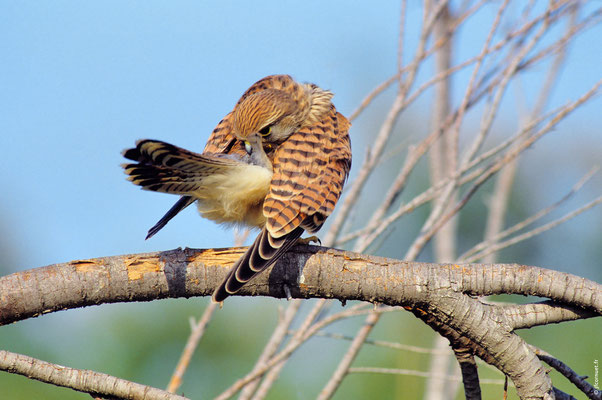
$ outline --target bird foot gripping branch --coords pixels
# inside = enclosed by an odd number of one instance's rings
[[[218,223],[241,224],[262,229],[255,241],[236,263],[224,281],[214,292],[213,301],[220,302],[239,291],[242,286],[274,263],[292,246],[297,242],[304,231],[316,233],[331,213],[340,195],[351,165],[351,151],[348,131],[350,124],[342,114],[338,113],[331,101],[333,94],[312,84],[298,83],[287,75],[273,75],[262,79],[254,84],[244,93],[231,112],[222,119],[209,137],[203,153],[199,154],[160,141],[147,139],[138,141],[135,148],[124,151],[123,156],[134,162],[122,165],[130,181],[146,190],[175,194],[181,197],[159,222],[148,231],[147,239],[155,234],[180,211],[196,201],[200,215]]]
[[[297,240],[297,244],[308,245],[311,243],[314,243],[318,245],[321,245],[321,241],[320,238],[314,235],[313,235],[306,238],[300,238]]]

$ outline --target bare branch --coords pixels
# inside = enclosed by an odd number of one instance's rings
[[[384,374],[403,375],[421,377],[428,378],[433,377],[430,373],[419,371],[403,369],[382,368],[364,367],[353,367],[349,369],[349,373],[367,373]],[[484,384],[503,385],[505,380],[501,379],[481,379],[479,383]],[[460,382],[461,378],[457,376],[447,375],[434,376],[439,379],[443,379],[449,381],[453,381]]]
[[[265,364],[276,352],[285,339],[287,331],[292,323],[294,318],[302,304],[301,300],[292,300],[283,314],[273,332],[251,372],[255,372]],[[245,386],[240,395],[239,399],[244,400],[249,399],[255,392],[259,384],[259,379],[256,379]]]
[[[511,324],[515,330],[529,328],[537,326],[574,320],[592,318],[597,316],[597,314],[578,307],[558,303],[551,301],[542,301],[544,302],[512,305],[500,305],[500,311]]]
[[[361,310],[359,311],[355,308],[340,313],[335,316],[331,316],[317,322],[304,332],[302,340],[295,342],[289,342],[285,348],[262,367],[253,373],[251,373],[235,382],[229,389],[216,398],[216,400],[225,400],[232,396],[249,382],[264,374],[266,372],[271,368],[288,358],[300,345],[306,341],[321,329],[335,321],[335,320],[347,318],[354,316],[366,314],[367,310]],[[391,309],[383,308],[379,312],[386,312],[391,311]]]
[[[479,296],[501,293],[535,295],[582,307],[598,313],[602,310],[602,296],[597,295],[602,287],[597,283],[568,274],[536,267],[527,267],[514,264],[438,264],[400,261],[321,247],[304,245],[294,247],[284,259],[272,269],[260,275],[238,295],[285,297],[282,285],[287,284],[294,298],[337,298],[341,300],[360,300],[395,305],[410,305],[424,300],[442,287]],[[243,248],[204,250],[189,249],[75,261],[16,273],[0,278],[0,323],[4,324],[63,309],[125,301],[148,301],[163,298],[208,296],[226,275],[230,266],[240,255]],[[474,279],[476,271],[480,271],[478,280]]]
[[[469,258],[475,262],[476,258],[470,258],[475,254],[484,250],[504,238],[526,227],[547,215],[565,202],[582,188],[585,183],[598,171],[599,167],[594,167],[571,188],[571,190],[560,199],[553,204],[540,211],[528,218],[501,232],[497,232],[491,234],[482,242],[474,246],[458,258],[462,261],[467,261]]]
[[[175,393],[182,383],[182,380],[185,372],[196,349],[217,306],[217,303],[210,302],[206,308],[199,322],[194,324],[190,335],[188,339],[182,354],[174,371],[167,387],[167,392]]]
[[[602,393],[590,384],[581,376],[564,363],[542,350],[532,347],[534,348],[537,355],[540,359],[555,369],[565,377],[585,394],[589,399],[598,400],[601,398]]]
[[[422,354],[433,354],[438,353],[450,355],[453,353],[449,349],[441,350],[403,344],[401,343],[377,340],[369,339],[367,338],[364,343],[367,344],[396,350],[407,351]],[[318,336],[336,339],[349,341],[353,341],[355,337],[329,332],[319,332],[314,335]],[[292,330],[291,333],[295,333]]]
[[[476,362],[470,348],[454,348],[454,353],[459,364],[462,374],[462,380],[465,392],[465,398],[468,400],[474,399],[475,400],[481,400],[481,395],[480,380],[478,375]]]
[[[408,258],[413,258],[442,226],[460,210],[465,205],[478,189],[483,184],[501,168],[520,154],[537,140],[550,131],[554,125],[558,123],[562,118],[581,104],[594,95],[602,84],[602,80],[600,80],[584,95],[571,105],[563,109],[560,113],[537,132],[523,142],[513,151],[506,154],[483,174],[476,181],[464,196],[455,206],[452,210],[437,220],[437,222],[431,226],[425,224],[421,233],[408,253]]]
[[[290,346],[299,346],[309,338],[306,336],[307,332],[314,322],[326,304],[326,300],[320,299],[314,306],[307,316],[295,335],[290,340],[288,344]],[[268,371],[264,380],[261,384],[254,398],[260,399],[266,397],[268,390],[277,378],[285,363],[289,359],[288,357],[276,364]],[[271,355],[275,354],[276,348],[275,348]],[[268,359],[263,362],[267,363]]]
[[[408,75],[403,85],[400,85],[400,89],[375,139],[373,147],[364,162],[360,171],[339,208],[339,212],[335,215],[329,231],[325,238],[327,242],[332,243],[338,235],[351,209],[357,201],[361,192],[363,189],[367,180],[377,165],[379,159],[392,132],[396,122],[400,114],[407,105],[405,100],[411,87],[413,84],[422,61],[426,53],[425,49],[427,40],[431,32],[435,19],[442,7],[446,6],[447,0],[440,2],[429,18],[427,18],[427,12],[423,12],[423,23],[419,42],[414,59],[408,67]]]
[[[378,321],[380,313],[372,312],[367,317],[362,327],[352,342],[350,347],[341,360],[335,371],[317,398],[320,400],[325,400],[331,398],[340,385],[343,379],[347,374],[351,364],[359,352],[365,341],[372,329]]]
[[[559,225],[564,223],[584,212],[602,203],[602,195],[594,200],[581,207],[578,209],[568,213],[564,216],[544,225],[540,227],[515,236],[510,239],[489,246],[480,252],[471,257],[467,258],[465,262],[473,262],[487,255],[520,242],[527,240],[537,235],[552,229]]]
[[[59,386],[66,387],[82,392],[104,397],[137,400],[186,400],[187,398],[158,389],[114,377],[109,375],[88,370],[75,369],[54,364],[30,357],[6,351],[0,349],[0,370],[21,375],[47,383]]]

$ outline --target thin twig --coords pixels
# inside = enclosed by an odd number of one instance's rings
[[[409,152],[408,156],[404,165],[398,176],[391,187],[384,200],[372,217],[366,228],[362,229],[361,232],[368,232],[380,225],[381,220],[386,212],[395,200],[402,190],[409,175],[415,165],[432,144],[443,132],[444,127],[448,126],[456,121],[459,116],[459,111],[457,111],[444,122],[441,127],[435,130],[416,147],[412,147],[413,151]],[[469,159],[465,159],[463,171],[468,169],[487,158],[503,149],[515,141],[517,136],[503,143],[496,148],[471,161]],[[489,54],[502,48],[502,45],[507,43],[516,34],[511,34],[503,41],[497,44],[490,49],[485,46],[481,54],[460,65],[464,66],[470,63],[481,60],[484,56]],[[447,72],[443,72],[424,84],[413,94],[408,97],[404,107],[411,103],[420,93],[431,85],[448,76]],[[485,94],[490,89],[483,89],[478,96],[473,95],[465,105],[466,108],[474,105],[476,100]],[[372,236],[370,239],[366,239],[354,248],[364,250],[376,236]],[[523,33],[534,26],[535,21],[516,31]],[[535,19],[537,22],[543,19],[546,14],[545,13]],[[478,140],[473,148],[477,149],[481,146]],[[529,132],[525,128],[522,133]],[[351,239],[347,238],[341,242],[343,242]],[[455,69],[449,69],[450,72]]]
[[[409,70],[412,64],[410,64],[400,69],[396,74],[380,84],[374,89],[361,101],[359,106],[350,114],[349,120],[354,121],[360,115],[363,110],[369,106],[372,101],[394,83],[399,80],[401,75]],[[421,93],[438,81],[467,66],[473,63],[476,59],[470,59],[445,72],[444,74],[433,78],[421,86],[407,103],[412,103],[415,98]],[[481,0],[472,7],[455,19],[454,24],[451,29],[454,30],[462,23],[472,15],[476,13],[481,7],[490,0]],[[445,43],[437,42],[434,46],[427,50],[424,55],[423,59],[426,59],[436,51]],[[501,44],[494,47],[496,50],[503,47]],[[520,35],[520,32],[515,33]]]
[[[376,220],[372,223],[356,231],[347,234],[338,240],[335,244],[339,245],[371,232],[374,237],[378,236],[391,224],[409,212],[426,203],[438,195],[439,191],[455,179],[460,179],[459,185],[463,185],[475,179],[485,171],[485,167],[473,171],[469,174],[465,175],[469,170],[495,156],[521,139],[539,124],[545,120],[551,118],[563,110],[572,103],[568,103],[533,121],[522,129],[515,135],[477,157],[468,164],[463,167],[457,174],[443,181],[431,186],[422,193],[416,196],[405,204],[401,204],[396,212],[381,220]],[[431,139],[430,136],[417,147],[412,147],[408,154],[415,154],[419,149],[422,153],[429,147],[426,141]],[[409,172],[405,171],[405,166],[400,177],[405,181]],[[411,156],[413,162],[418,160],[418,154]],[[371,237],[365,241],[370,242],[374,239]],[[437,132],[432,132],[433,137]]]
[[[286,310],[282,315],[269,340],[251,371],[252,372],[256,371],[262,366],[274,355],[285,339],[287,330],[289,329],[300,308],[303,303],[302,300],[295,299],[291,301]],[[256,379],[245,386],[241,392],[239,399],[242,400],[250,399],[255,392],[259,384],[259,379]]]
[[[502,249],[531,238],[542,233],[552,229],[559,225],[564,223],[584,212],[602,203],[602,195],[594,200],[581,207],[578,209],[566,214],[566,215],[540,227],[529,231],[502,242],[490,246],[481,252],[476,254],[464,261],[471,263],[493,252],[496,252]]]
[[[499,172],[489,204],[489,210],[485,226],[484,243],[496,243],[495,237],[502,231],[504,219],[510,197],[512,186],[518,165],[518,160],[514,159]],[[542,90],[538,93],[538,98],[535,105],[528,118],[521,118],[528,122],[533,120],[544,111],[554,84],[557,80],[559,71],[565,59],[566,50],[566,46],[561,46],[546,76]],[[575,23],[578,7],[574,7],[567,30],[570,32]],[[490,263],[495,262],[495,257],[497,253],[491,252],[484,261]],[[517,112],[521,113],[522,108],[520,106]]]
[[[494,235],[465,252],[459,259],[462,261],[473,260],[473,261],[483,257],[486,255],[482,255],[479,257],[472,257],[476,254],[484,251],[504,238],[532,224],[550,213],[567,201],[582,188],[585,183],[598,171],[599,167],[594,167],[575,184],[568,193],[567,193],[560,199],[551,205],[541,210],[535,214],[529,217],[507,229]]]
[[[286,361],[285,359],[279,363],[274,365],[265,375],[265,377],[254,396],[253,395],[253,400],[263,399],[267,394],[269,389],[278,377]],[[299,329],[299,334],[292,337],[289,343],[294,343],[301,342],[301,338],[303,337],[303,332],[305,332],[317,317],[326,303],[326,300],[319,300],[307,316]],[[276,352],[277,348],[275,348],[270,357]],[[285,337],[288,332],[284,332]],[[266,361],[270,359],[266,359]]]
[[[374,170],[397,121],[400,114],[407,105],[405,101],[409,90],[413,84],[415,79],[420,65],[425,55],[426,44],[434,22],[433,17],[422,25],[423,26],[415,56],[412,62],[408,67],[408,75],[403,86],[399,91],[384,121],[374,142],[372,149],[366,158],[356,178],[346,196],[339,207],[339,212],[335,215],[329,231],[325,238],[329,242],[334,242],[347,218],[350,211],[358,200],[367,180]],[[441,1],[436,11],[438,13],[441,8],[447,4],[447,1]],[[426,21],[426,12],[423,18]]]
[[[397,66],[397,72],[400,89],[403,81],[403,72],[402,74],[403,66],[404,42],[405,35],[405,31],[406,13],[407,0],[402,0],[401,2],[400,19],[398,37],[398,43]]]
[[[509,0],[505,0],[499,7],[491,28],[486,39],[470,79],[461,104],[459,108],[459,115],[454,124],[453,131],[459,131],[466,110],[468,106],[471,95],[474,91],[475,83],[485,57],[488,53],[488,49],[495,33],[500,23],[502,16],[508,5]],[[475,155],[483,142],[488,130],[482,128],[479,132],[472,144],[470,149],[465,155],[460,165],[466,165]],[[493,110],[498,110],[492,107],[491,116],[489,126],[492,122],[495,114]],[[498,89],[499,97],[501,101],[501,94],[505,91],[499,89],[505,89],[505,85]],[[522,54],[520,57],[516,57],[516,65],[523,58]],[[531,48],[523,50],[523,54],[526,54]],[[508,81],[512,74],[508,72],[507,77]],[[508,71],[513,70],[509,67]]]
[[[363,345],[367,337],[370,333],[379,319],[380,314],[375,312],[371,312],[366,319],[362,327],[356,335],[350,346],[341,360],[336,370],[320,393],[317,397],[318,400],[325,400],[331,398],[340,385],[342,381],[347,374],[351,364],[357,355],[360,349]]]
[[[384,374],[403,375],[427,378],[434,378],[457,382],[461,382],[462,378],[460,376],[450,375],[436,375],[426,372],[404,369],[383,368],[365,367],[353,367],[349,369],[349,373],[369,373]],[[504,379],[480,379],[479,382],[483,384],[504,385]]]
[[[594,95],[602,84],[602,80],[600,80],[586,93],[569,106],[563,109],[560,113],[537,132],[523,142],[515,150],[504,155],[500,160],[495,163],[483,174],[477,180],[464,196],[455,206],[451,211],[438,220],[436,224],[424,231],[414,243],[411,250],[408,254],[412,255],[417,254],[430,239],[435,232],[463,207],[477,190],[482,185],[496,172],[510,161],[515,158],[536,141],[551,130],[556,124],[577,107],[582,104]]]
[[[256,372],[247,374],[246,376],[238,380],[225,391],[216,398],[216,400],[224,400],[229,398],[238,392],[244,385],[262,375],[271,368],[289,357],[293,352],[310,338],[317,332],[335,321],[352,317],[364,315],[369,312],[375,312],[362,309],[358,311],[357,307],[353,307],[348,310],[327,317],[315,323],[308,329],[304,331],[303,336],[299,342],[290,342],[276,355],[267,363]],[[383,308],[378,310],[380,313],[393,311],[395,308]]]
[[[435,350],[430,348],[408,345],[400,343],[370,339],[366,338],[365,343],[367,344],[387,348],[396,350],[407,351],[422,354],[442,354],[451,355],[452,353],[450,349],[440,350]],[[348,341],[353,341],[355,337],[334,333],[320,331],[313,336],[317,336]],[[289,333],[295,333],[293,331]]]
[[[377,340],[367,338],[364,344],[402,351],[406,351],[419,354],[441,354],[452,355],[453,353],[448,346],[446,349],[427,348],[403,344],[401,343]],[[317,336],[348,341],[353,341],[355,337],[334,333],[320,331],[313,336]],[[484,367],[489,369],[494,372],[501,373],[497,368],[477,358],[477,363]],[[509,308],[508,303],[499,303],[499,305],[504,307],[504,312],[508,308],[506,315],[511,315],[518,312]],[[571,315],[565,315],[566,321],[578,319],[580,318],[573,316],[571,320]]]
[[[217,305],[216,303],[210,302],[205,309],[201,318],[197,323],[193,325],[192,330],[176,367],[173,373],[166,390],[171,393],[175,393],[181,385],[184,374],[190,363],[190,361],[212,317]]]

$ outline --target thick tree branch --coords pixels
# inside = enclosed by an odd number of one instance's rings
[[[239,295],[258,295],[284,298],[283,284],[289,285],[293,298],[336,298],[342,300],[359,300],[393,305],[414,306],[426,303],[448,290],[471,295],[516,294],[540,296],[588,310],[598,315],[602,314],[602,285],[573,275],[551,270],[514,264],[441,264],[409,262],[314,246],[297,246],[275,267],[262,274],[241,291]],[[209,295],[227,273],[229,268],[243,252],[244,248],[206,249],[179,249],[154,253],[117,256],[74,261],[16,273],[0,278],[0,325],[59,310],[99,304],[132,301],[149,301],[158,299]]]

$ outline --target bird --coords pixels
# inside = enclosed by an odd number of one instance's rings
[[[142,189],[181,196],[171,209],[148,231],[147,239],[156,234],[178,213],[196,201],[200,215],[219,224],[256,228],[260,230],[254,242],[234,265],[224,280],[214,291],[212,300],[220,304],[228,297],[236,293],[255,276],[276,262],[299,240],[304,232],[315,233],[321,228],[337,203],[349,174],[352,159],[349,133],[350,123],[332,104],[333,93],[310,83],[299,83],[288,75],[271,75],[259,80],[245,91],[232,110],[220,121],[212,132],[202,153],[196,153],[159,140],[145,139],[137,141],[135,147],[124,150],[123,155],[129,162],[122,165],[129,180]]]

